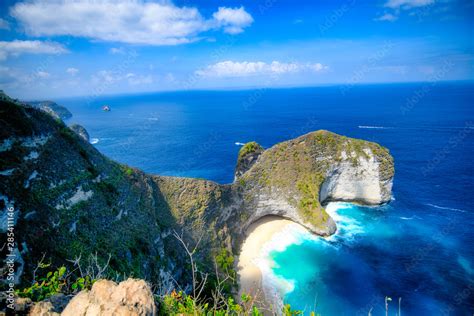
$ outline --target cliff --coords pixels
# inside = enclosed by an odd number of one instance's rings
[[[238,254],[248,226],[259,218],[269,215],[277,215],[300,223],[318,235],[331,235],[337,226],[324,209],[325,202],[338,200],[349,201],[372,205],[389,202],[394,171],[392,158],[386,149],[377,144],[345,137],[326,131],[317,131],[276,145],[266,150],[254,142],[243,147],[239,154],[234,183],[226,185],[204,180],[150,175],[111,160],[101,154],[82,137],[77,135],[61,121],[33,107],[2,98],[0,102],[0,216],[2,220],[1,235],[5,236],[7,209],[12,206],[14,210],[16,257],[15,273],[17,282],[28,282],[37,262],[45,255],[56,267],[90,253],[96,253],[101,262],[106,262],[110,256],[109,268],[115,273],[151,280],[155,283],[165,282],[171,277],[184,286],[190,279],[187,259],[172,231],[182,232],[186,241],[193,245],[200,240],[196,259],[204,271],[214,272],[213,258],[224,250],[230,256]],[[7,255],[3,249],[2,260]]]
[[[72,113],[66,108],[52,101],[32,101],[30,102],[26,102],[26,104],[30,105],[39,109],[49,114],[55,118],[57,119],[66,120],[72,117]]]

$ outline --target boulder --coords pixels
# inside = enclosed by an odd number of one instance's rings
[[[89,316],[102,315],[143,316],[149,316],[156,315],[156,308],[153,295],[149,286],[144,280],[134,279],[129,279],[118,284],[109,280],[100,280],[95,283],[90,291],[84,290],[77,294],[69,303],[61,314],[64,316],[78,316],[85,315]]]

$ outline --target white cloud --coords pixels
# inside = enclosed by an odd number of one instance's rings
[[[252,24],[254,20],[250,14],[246,12],[243,7],[237,8],[233,8],[219,7],[217,12],[213,13],[213,18],[217,21],[218,25],[223,27],[225,32],[231,34],[237,34],[243,32],[244,28]]]
[[[200,39],[200,33],[215,29],[224,29],[225,32],[234,34],[242,32],[244,28],[250,25],[253,20],[243,7],[236,9],[220,7],[211,19],[205,19],[196,8],[188,7],[178,7],[167,1],[159,3],[142,0],[110,0],[96,1],[88,0],[66,1],[52,1],[32,0],[18,3],[12,7],[10,11],[11,15],[17,19],[24,28],[27,34],[34,36],[57,36],[68,35],[106,41],[154,45],[174,45],[192,42]]]
[[[376,21],[386,21],[393,22],[397,20],[402,12],[407,12],[411,16],[417,15],[419,19],[420,18],[429,14],[432,8],[436,4],[435,0],[386,0],[384,7],[392,12],[386,12],[382,15],[373,19]],[[445,3],[451,0],[443,0]]]
[[[153,79],[151,75],[147,75],[145,76],[141,75],[137,75],[133,73],[129,73],[125,76],[130,85],[138,85],[149,84],[153,83]]]
[[[79,71],[79,69],[71,67],[72,68],[67,68],[66,72],[72,76],[75,76]]]
[[[17,56],[21,54],[60,54],[68,52],[66,48],[60,44],[55,42],[47,42],[35,40],[36,41],[29,41],[16,40],[12,41],[0,41],[0,60],[4,60],[9,56]]]
[[[408,9],[412,8],[421,7],[433,4],[436,0],[389,0],[385,3],[385,7],[391,8],[394,9],[400,9],[400,8],[404,9]]]
[[[387,21],[392,22],[397,20],[398,18],[398,16],[388,13],[386,13],[381,16],[377,18],[376,18],[373,20],[380,21]]]
[[[44,79],[49,78],[51,76],[50,73],[43,71],[40,71],[36,72],[37,77]]]
[[[115,84],[121,82],[127,82],[131,85],[137,85],[150,84],[154,82],[152,75],[138,75],[134,73],[129,73],[123,74],[123,73],[105,70],[101,70],[92,76],[92,83],[98,85],[96,84],[110,85]]]
[[[294,62],[290,63],[285,63],[277,61],[274,61],[270,63],[260,62],[262,61],[253,62],[243,61],[245,62],[223,61],[210,65],[203,69],[197,70],[195,73],[200,76],[217,77],[238,77],[256,75],[281,74],[288,73],[295,73],[305,71],[319,72],[328,69],[328,67],[319,63],[309,63],[303,64]]]
[[[0,29],[4,29],[6,30],[10,29],[10,27],[9,23],[5,20],[1,18],[0,19]]]
[[[123,47],[113,47],[109,50],[111,54],[125,54],[125,51]]]

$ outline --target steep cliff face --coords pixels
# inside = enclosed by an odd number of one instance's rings
[[[224,248],[231,254],[237,255],[249,225],[263,216],[278,215],[298,222],[317,234],[328,235],[336,231],[335,223],[324,209],[324,203],[331,200],[355,201],[366,204],[377,204],[389,201],[393,174],[393,161],[387,150],[377,144],[349,138],[325,131],[314,132],[276,145],[266,150],[255,143],[243,147],[238,159],[235,183],[228,185],[222,185],[206,180],[148,175],[136,169],[111,161],[60,121],[32,107],[17,104],[5,98],[0,103],[0,217],[4,219],[9,206],[14,209],[15,217],[17,263],[16,268],[17,277],[29,278],[32,270],[43,254],[56,265],[67,264],[67,260],[95,252],[104,263],[110,257],[110,267],[113,271],[158,282],[170,276],[184,285],[189,279],[186,256],[172,232],[183,233],[185,239],[192,244],[201,239],[196,259],[205,267],[214,272],[213,257]],[[2,235],[6,232],[2,225]]]
[[[66,120],[72,117],[72,113],[66,108],[52,101],[31,101],[33,102],[28,102],[27,104],[37,108],[49,114],[55,118],[56,119]]]
[[[242,147],[239,153],[237,160],[236,168],[234,174],[235,179],[241,176],[253,166],[264,150],[262,146],[261,146],[255,142],[249,142]]]

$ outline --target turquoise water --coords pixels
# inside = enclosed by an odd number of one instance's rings
[[[437,239],[435,235],[425,235],[425,230],[430,229],[419,223],[420,217],[396,217],[389,213],[392,206],[372,207],[363,207],[347,203],[329,203],[327,210],[338,223],[338,232],[329,238],[315,238],[309,234],[299,236],[300,240],[283,250],[270,252],[270,258],[273,262],[273,272],[276,276],[292,283],[294,287],[284,295],[284,302],[305,312],[316,311],[322,315],[368,315],[369,311],[374,315],[385,315],[385,296],[392,298],[389,304],[389,315],[395,315],[398,310],[398,299],[401,298],[401,310],[408,315],[464,315],[460,310],[452,310],[450,306],[434,299],[422,292],[423,282],[413,282],[413,277],[428,278],[437,287],[442,287],[453,281],[466,282],[467,287],[473,270],[468,259],[458,256],[459,267],[446,262],[448,275],[439,274],[445,269],[441,268],[430,270],[420,266],[425,264],[428,255],[428,263],[433,260],[432,256],[439,254],[439,261],[445,254],[446,250],[455,246],[455,242],[447,236]],[[419,260],[414,260],[412,245],[419,245],[425,239],[434,238],[438,242],[425,249],[419,247]]]

